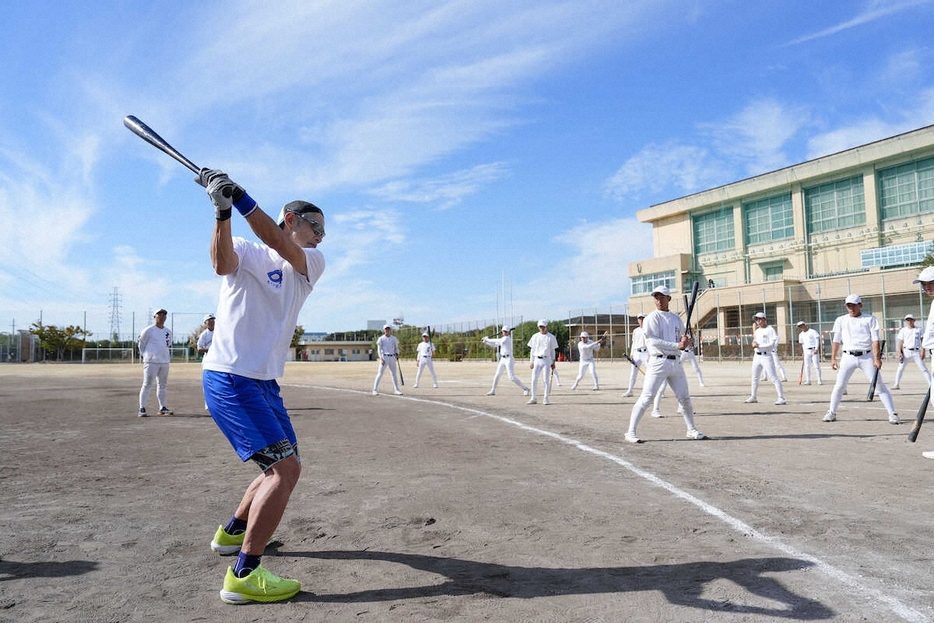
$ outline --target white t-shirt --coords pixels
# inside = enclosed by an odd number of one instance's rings
[[[589,341],[585,344],[582,340],[578,342],[578,348],[581,361],[594,361],[594,352],[600,349],[600,343],[597,341]]]
[[[842,344],[844,350],[852,350],[871,351],[873,342],[879,340],[879,326],[876,317],[870,314],[862,314],[854,318],[848,315],[839,316],[835,321],[833,331],[833,342]]]
[[[222,278],[217,313],[224,321],[215,327],[213,342],[203,361],[203,369],[224,372],[259,380],[271,380],[283,376],[288,351],[295,330],[299,311],[325,268],[324,255],[317,249],[305,248],[307,278],[269,247],[237,237],[232,241],[239,260],[238,269]]]
[[[778,337],[774,328],[770,325],[766,325],[764,328],[756,328],[754,332],[754,340],[757,345],[756,348],[761,351],[765,351],[773,349],[778,343]]]
[[[418,344],[417,350],[417,354],[419,359],[426,357],[431,358],[435,351],[433,343],[424,341]]]
[[[685,332],[684,322],[678,315],[670,311],[662,311],[657,309],[648,314],[643,322],[646,346],[650,354],[654,356],[669,356],[674,355],[680,357],[681,352],[679,345],[681,338]]]
[[[143,363],[170,363],[170,349],[173,339],[171,330],[166,327],[160,328],[153,324],[143,330],[140,335],[139,342],[139,349]]]
[[[530,350],[530,359],[543,358],[553,362],[555,355],[555,351],[558,347],[557,341],[554,335],[550,333],[544,333],[538,332],[531,337],[528,343]]]
[[[800,332],[798,338],[799,342],[805,350],[810,349],[817,350],[820,345],[820,335],[815,329],[809,328],[808,330]]]
[[[897,340],[902,341],[902,349],[918,350],[921,345],[922,331],[917,325],[914,328],[905,326],[900,330],[897,336]]]
[[[500,356],[511,356],[513,348],[511,335],[498,338],[482,337],[482,341],[487,345],[493,347],[499,347],[500,351]]]
[[[209,350],[211,346],[213,339],[213,331],[209,329],[205,329],[199,336],[197,342],[197,347],[200,351],[200,349]]]

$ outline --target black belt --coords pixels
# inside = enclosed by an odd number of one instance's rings
[[[770,355],[771,353],[771,351],[758,351],[759,350],[755,351],[756,356],[757,355]]]
[[[845,349],[844,353],[859,357],[860,356],[864,356],[862,355],[867,354],[867,351],[852,351],[854,350],[846,351]]]
[[[637,352],[646,352],[647,350],[647,348],[639,348],[638,347]]]
[[[666,355],[660,354],[662,355],[653,355],[654,357],[667,359],[669,360],[673,360],[678,358],[678,356],[674,355]]]
[[[815,348],[807,348],[807,350],[815,350]]]
[[[501,358],[508,358],[511,356],[507,354],[503,354],[502,356],[501,354]]]
[[[546,358],[543,356],[537,356],[537,358],[542,359]]]
[[[394,357],[398,355],[394,353],[389,353],[391,354],[384,354],[383,357]]]
[[[906,349],[902,349],[904,350],[915,351],[920,349],[910,348],[904,348]]]

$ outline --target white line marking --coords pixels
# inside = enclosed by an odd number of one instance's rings
[[[873,600],[883,603],[897,616],[912,623],[926,623],[930,620],[922,613],[904,604],[895,598],[861,583],[859,579],[816,557],[794,548],[775,537],[764,534],[741,520],[683,490],[651,473],[642,469],[620,457],[598,449],[563,435],[528,425],[513,419],[465,406],[421,398],[390,396],[399,399],[441,406],[492,419],[517,427],[522,430],[545,436],[588,453],[611,461],[690,504],[721,521],[737,532],[774,548],[790,556],[810,562],[816,568],[854,591],[861,598],[869,597]],[[357,390],[300,384],[290,384],[286,386],[351,393],[370,396],[370,392]]]

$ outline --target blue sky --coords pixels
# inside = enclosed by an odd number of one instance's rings
[[[504,279],[511,313],[528,319],[565,317],[580,310],[622,311],[629,295],[628,262],[652,256],[651,228],[636,221],[635,212],[650,205],[934,123],[934,0],[751,2],[747,0],[483,1],[116,2],[72,3],[37,1],[0,6],[4,30],[0,78],[0,332],[27,327],[42,315],[45,324],[84,324],[99,338],[109,333],[112,293],[119,288],[123,332],[139,331],[159,306],[176,313],[175,333],[189,333],[215,304],[219,285],[207,257],[214,210],[187,170],[129,133],[121,123],[127,113],[140,117],[197,164],[224,169],[272,215],[293,198],[314,201],[327,214],[326,270],[298,320],[309,332],[362,329],[368,320],[404,317],[407,324],[431,325],[496,318]],[[235,220],[234,234],[253,237],[242,220]]]

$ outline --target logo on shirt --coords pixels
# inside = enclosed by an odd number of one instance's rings
[[[267,273],[268,281],[270,285],[277,289],[281,288],[282,284],[283,277],[283,273],[280,269],[276,269]]]

